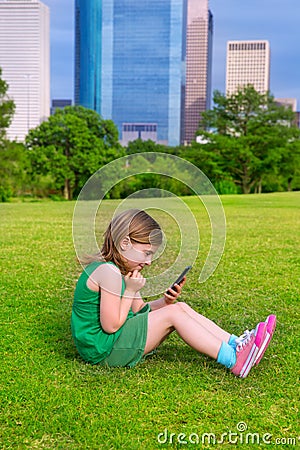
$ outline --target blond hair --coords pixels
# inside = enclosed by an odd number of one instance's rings
[[[148,214],[145,211],[137,209],[129,209],[113,217],[104,235],[104,241],[101,251],[96,255],[84,259],[84,263],[87,264],[94,261],[101,261],[112,262],[118,266],[122,274],[126,274],[129,270],[127,266],[126,259],[120,254],[120,243],[125,237],[129,237],[131,241],[144,244],[150,244],[159,247],[162,242],[162,232],[158,223]]]

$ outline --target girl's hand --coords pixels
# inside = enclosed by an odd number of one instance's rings
[[[184,285],[186,281],[186,277],[184,277],[183,281],[179,284],[175,284],[174,288],[173,289],[169,288],[164,294],[164,299],[166,304],[171,304],[175,302],[181,293],[183,285]]]
[[[134,270],[133,272],[129,272],[124,278],[126,286],[126,291],[136,294],[138,291],[144,287],[146,280],[138,270]]]

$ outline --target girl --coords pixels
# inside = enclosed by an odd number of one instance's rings
[[[198,352],[206,354],[228,368],[237,376],[245,378],[252,367],[260,361],[273,335],[276,324],[276,315],[270,315],[265,322],[260,322],[254,330],[245,332],[241,337],[229,334],[210,320],[199,314],[186,303],[176,302],[185,283],[185,277],[180,285],[167,289],[162,298],[146,303],[141,298],[140,291],[146,283],[141,272],[145,266],[150,266],[154,254],[162,242],[162,231],[157,222],[144,211],[135,209],[130,209],[113,218],[104,236],[104,242],[101,252],[89,261],[78,281],[75,291],[71,322],[72,335],[79,353],[84,360],[93,364],[99,363],[113,367],[118,366],[133,367],[146,355],[155,350],[174,329],[184,341]]]

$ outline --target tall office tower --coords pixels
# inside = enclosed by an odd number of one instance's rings
[[[200,20],[200,15],[205,10],[208,18],[207,0],[89,0],[76,0],[75,73],[75,104],[79,104],[96,111],[106,119],[112,119],[118,127],[123,146],[135,138],[151,139],[157,142],[170,145],[179,145],[185,135],[183,120],[188,124],[189,116],[185,117],[184,109],[186,105],[184,99],[186,93],[190,95],[190,83],[185,90],[185,81],[190,79],[193,57],[191,52],[187,61],[186,78],[185,73],[186,54],[192,47],[192,40],[197,37],[196,45],[201,45],[202,41],[197,34],[203,32],[204,28],[195,24]],[[207,81],[208,64],[196,67],[204,71],[203,79]],[[196,7],[198,3],[207,5],[203,9]],[[199,84],[193,77],[192,81],[197,89]],[[191,43],[186,43],[187,32],[191,39]],[[197,126],[200,118],[198,111]],[[194,35],[191,30],[194,23]]]
[[[195,138],[195,133],[199,127],[201,113],[210,108],[211,94],[212,47],[213,27],[213,18],[209,9],[208,0],[189,0],[187,7],[186,49],[186,72],[185,93],[183,133],[184,137],[184,142],[188,143]]]
[[[9,84],[8,95],[13,100],[16,106],[15,116],[7,133],[8,138],[23,141],[29,130],[39,125],[50,113],[50,72],[49,11],[48,7],[38,0],[0,0],[0,65],[2,69],[2,78]]]
[[[229,41],[227,44],[227,56],[226,79],[226,94],[230,95],[235,92],[238,88],[248,85],[253,85],[256,90],[261,93],[266,93],[270,88],[270,46],[268,41],[265,40],[261,41],[255,40],[253,41]]]

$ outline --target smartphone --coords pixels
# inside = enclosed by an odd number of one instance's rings
[[[171,286],[170,288],[173,289],[175,284],[180,284],[182,281],[185,275],[189,272],[192,267],[193,266],[187,266],[178,277]],[[169,290],[167,290],[167,293],[170,294]]]

